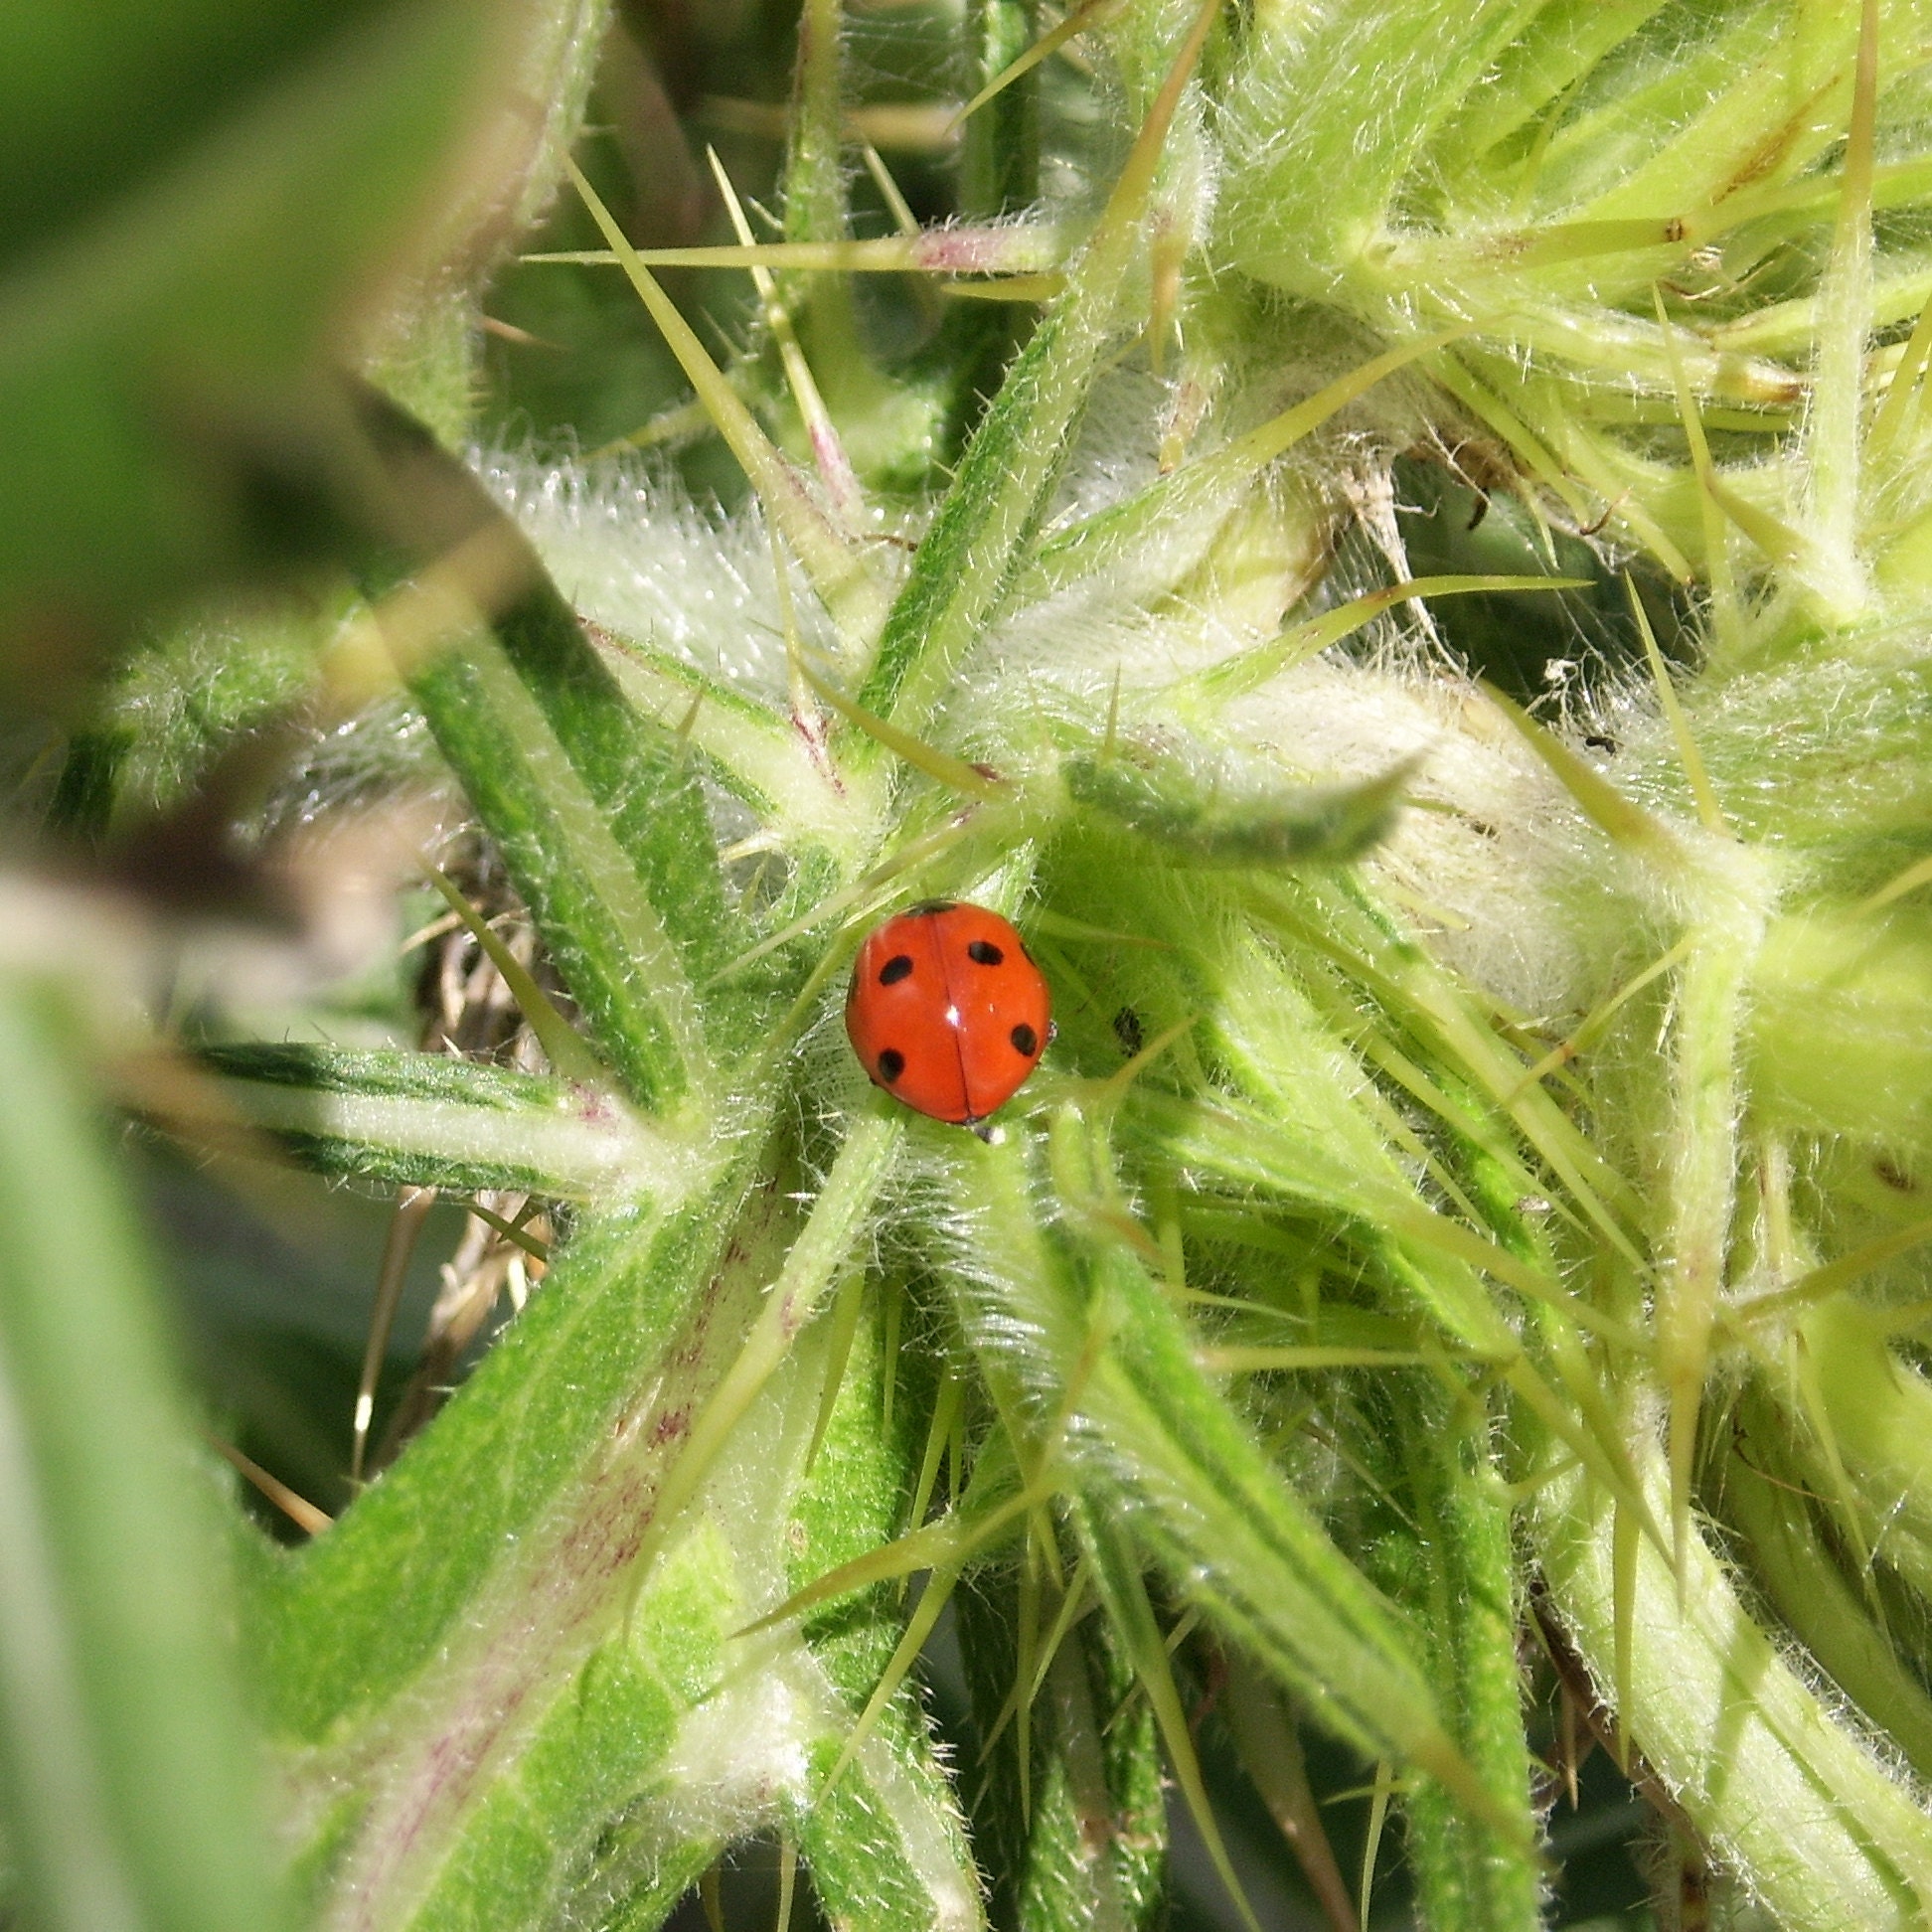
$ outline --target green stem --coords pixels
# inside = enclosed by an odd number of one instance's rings
[[[961,1586],[954,1598],[961,1653],[982,1738],[1018,1692],[1021,1708],[979,1763],[963,1767],[978,1845],[992,1883],[990,1916],[997,1932],[1136,1932],[1163,1908],[1166,1826],[1160,1759],[1151,1706],[1143,1698],[1127,1704],[1133,1677],[1093,1618],[1069,1631],[1045,1669],[1038,1697],[1030,1703],[1018,1674],[1040,1675],[1043,1661],[1023,1655],[1019,1611],[1022,1576],[1008,1565]]]
[[[1208,0],[1177,52],[1173,67],[1088,244],[1069,273],[1069,284],[1015,363],[974,437],[888,615],[860,703],[915,733],[921,731],[965,653],[998,615],[1028,556],[1067,454],[1069,436],[1086,402],[1103,351],[1115,333],[1120,288],[1143,239],[1142,228],[1161,147],[1216,9]]]
[[[1737,1054],[1745,982],[1763,922],[1732,918],[1705,923],[1680,975],[1673,1063],[1673,1097],[1667,1167],[1670,1208],[1667,1258],[1657,1305],[1657,1371],[1668,1393],[1673,1540],[1680,1564],[1687,1559],[1690,1535],[1690,1490],[1696,1452],[1698,1421],[1712,1326],[1724,1277],[1735,1192],[1739,1100]]]
[[[646,1573],[662,1538],[762,1386],[771,1376],[847,1261],[898,1148],[903,1118],[880,1105],[861,1116],[849,1134],[803,1228],[799,1230],[751,1329],[724,1377],[690,1423],[681,1454],[662,1481],[654,1507],[654,1518],[635,1558],[638,1574]]]
[[[1530,1848],[1537,1840],[1517,1649],[1517,1590],[1510,1504],[1489,1449],[1489,1418],[1481,1405],[1467,1397],[1453,1409],[1438,1386],[1424,1386],[1398,1407],[1390,1436],[1403,1446],[1408,1488],[1423,1531],[1417,1550],[1425,1586],[1409,1606],[1437,1655],[1436,1682],[1453,1688],[1456,1739],[1501,1812],[1515,1815],[1519,1828],[1513,1843],[1467,1812],[1439,1784],[1424,1783],[1408,1799],[1409,1850],[1424,1920],[1435,1932],[1533,1932],[1541,1923],[1541,1875]]]
[[[970,219],[993,220],[1027,209],[1039,196],[1040,105],[1038,73],[1035,69],[1016,78],[965,122],[958,191],[961,213]],[[969,92],[977,94],[1033,46],[1039,31],[1037,0],[969,0],[966,34],[971,63]]]
[[[617,1097],[557,1080],[435,1054],[266,1044],[207,1048],[201,1058],[222,1077],[187,1088],[166,1123],[217,1141],[259,1130],[318,1173],[452,1191],[511,1190],[577,1202],[648,1196],[668,1208],[706,1181],[705,1162],[698,1149],[653,1129]]]
[[[1627,1549],[1631,1629],[1627,1704],[1614,1713],[1647,1763],[1718,1857],[1749,1875],[1756,1896],[1789,1932],[1842,1932],[1848,1925],[1882,1932],[1920,1926],[1932,1902],[1932,1826],[1915,1800],[1793,1673],[1737,1597],[1721,1563],[1693,1528],[1677,1571],[1645,1540]],[[1530,1535],[1555,1608],[1606,1705],[1614,1684],[1619,1606],[1614,1502],[1603,1488],[1572,1468],[1540,1486],[1530,1519]],[[1645,1430],[1635,1433],[1646,1492],[1660,1510],[1669,1494],[1668,1464]]]

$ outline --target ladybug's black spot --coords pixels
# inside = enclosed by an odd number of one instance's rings
[[[897,1080],[903,1072],[905,1064],[904,1055],[895,1049],[886,1048],[879,1054],[877,1064],[878,1075],[882,1081],[888,1084]]]
[[[1023,1022],[1012,1029],[1009,1038],[1016,1050],[1025,1056],[1032,1057],[1039,1049],[1039,1039],[1034,1029]]]
[[[974,939],[967,947],[968,956],[975,962],[984,966],[996,967],[1002,964],[1005,956],[1003,951],[998,945],[983,939]]]
[[[911,975],[914,969],[911,956],[900,953],[889,958],[880,970],[878,976],[879,984],[887,986],[895,984]]]

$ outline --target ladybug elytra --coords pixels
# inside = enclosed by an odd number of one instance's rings
[[[953,1124],[974,1126],[1010,1098],[1030,1075],[1052,1033],[1049,988],[1013,926],[994,912],[960,901],[929,901],[887,920],[866,938],[856,960],[846,1007],[846,1026],[854,1050],[874,1082],[922,1114]]]

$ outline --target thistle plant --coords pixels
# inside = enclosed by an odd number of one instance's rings
[[[1417,1924],[1480,1932],[1560,1922],[1558,1790],[1594,1736],[1652,1813],[1653,1923],[1903,1929],[1932,1919],[1932,1390],[1923,1368],[1932,1174],[1932,479],[1929,11],[1912,0],[987,0],[797,11],[784,103],[700,101],[680,126],[628,16],[537,0],[459,55],[447,6],[373,8],[361,65],[338,73],[297,38],[256,139],[296,183],[347,99],[396,142],[344,165],[352,214],[407,193],[437,212],[349,338],[324,323],[395,235],[211,214],[138,288],[104,232],[60,243],[135,292],[91,308],[32,253],[14,260],[0,405],[30,427],[43,394],[105,399],[90,456],[132,451],[124,543],[90,548],[85,489],[8,513],[1,601],[17,638],[75,641],[7,675],[62,727],[14,810],[49,820],[1,951],[1,1693],[22,1922],[64,1927],[651,1928],[760,1836],[836,1927],[1126,1932],[1167,1912],[1170,1815],[1187,1815],[1235,1924],[1255,1925],[1204,1739],[1272,1814],[1321,1923],[1368,1923],[1370,1876],[1338,1863],[1305,1750],[1339,1750],[1408,1870]],[[115,1107],[259,1176],[268,1152],[367,1193],[475,1209],[431,1359],[382,1471],[290,1547],[198,1465],[129,1211],[85,1116],[95,1080]],[[193,947],[151,909],[164,831],[234,834],[244,885],[291,841],[405,865],[387,943],[427,922],[503,1023],[358,1034],[317,993],[297,1033],[251,1036],[232,977],[180,997]],[[1033,1080],[980,1136],[919,1117],[868,1084],[840,1025],[851,958],[874,922],[922,898],[967,898],[1013,919],[1053,986],[1059,1034]],[[564,438],[530,430],[541,328],[572,313],[664,365],[648,417],[602,448],[614,384]],[[659,247],[640,214],[654,175],[715,197],[713,238]],[[956,1646],[971,1713],[941,1737],[920,1689],[937,1630]],[[284,326],[217,286],[253,249],[282,277]],[[653,163],[626,184],[605,110],[647,100]],[[464,1338],[510,1279],[525,1305],[456,1377]],[[920,215],[871,138],[913,123]],[[355,1428],[357,1475],[382,1461],[375,1348]],[[524,107],[478,114],[479,79],[510,73]],[[252,347],[230,367],[180,317]]]

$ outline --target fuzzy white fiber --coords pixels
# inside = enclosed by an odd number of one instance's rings
[[[1368,779],[1413,759],[1412,802],[1374,863],[1436,954],[1505,1005],[1536,1020],[1578,1016],[1601,995],[1606,964],[1596,931],[1581,932],[1572,914],[1602,894],[1601,849],[1553,778],[1477,690],[1397,639],[1368,663],[1331,654],[1296,666],[1230,707],[1220,722],[1228,744],[1278,764],[1285,785]],[[755,504],[730,514],[698,506],[662,466],[628,462],[588,467],[497,451],[477,459],[485,482],[535,542],[565,595],[591,622],[672,652],[724,683],[780,707],[786,690],[783,622],[771,546]],[[1112,574],[1009,615],[965,668],[942,735],[1021,767],[1039,756],[1042,710],[1095,716],[1113,685],[1158,716],[1161,687],[1258,640],[1240,623],[1167,599],[1147,608],[1145,584]],[[1102,385],[1106,408],[1086,425],[1060,495],[1062,515],[1090,514],[1146,485],[1154,473],[1148,438],[1166,392],[1146,379]],[[794,572],[791,602],[806,643],[831,649],[835,640],[808,588]],[[1175,557],[1149,567],[1171,578],[1188,561]]]
[[[777,702],[786,690],[786,651],[771,542],[755,504],[733,514],[695,505],[681,483],[660,465],[639,461],[543,463],[525,453],[489,452],[474,459],[482,481],[531,538],[565,598],[590,622],[669,652],[724,683]],[[804,644],[832,650],[837,642],[801,573],[791,572],[792,603]]]

